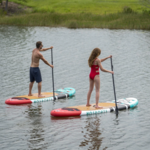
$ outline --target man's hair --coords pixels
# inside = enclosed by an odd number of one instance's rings
[[[42,42],[41,41],[37,41],[39,42],[36,42],[36,47],[39,48],[41,46]]]

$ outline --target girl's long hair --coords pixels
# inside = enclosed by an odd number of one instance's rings
[[[96,58],[97,57],[101,54],[101,50],[98,48],[94,48],[92,52],[91,53],[90,58],[89,56],[88,63],[89,67],[91,67],[92,66],[94,61]]]

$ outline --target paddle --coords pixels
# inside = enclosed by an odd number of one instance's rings
[[[115,87],[114,78],[114,74],[112,74],[113,85],[114,93],[115,101],[116,107],[115,111],[116,109],[116,115],[118,115],[118,109],[116,100],[116,96]],[[110,58],[111,60],[111,69],[113,72],[113,68],[112,57]]]
[[[54,86],[54,81],[53,68],[52,69],[52,77],[53,89],[53,97],[55,101],[55,99]],[[53,47],[51,50],[51,63],[53,66]]]

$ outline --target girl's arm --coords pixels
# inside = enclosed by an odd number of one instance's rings
[[[105,58],[101,59],[101,63],[102,62],[106,60],[107,60],[107,59],[112,57],[112,55],[109,56]]]
[[[101,60],[99,58],[97,61],[99,66],[101,70],[101,71],[106,72],[108,72],[114,74],[114,73],[115,72],[104,69],[101,63]]]

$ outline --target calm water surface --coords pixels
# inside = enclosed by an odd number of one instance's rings
[[[0,113],[0,149],[5,150],[61,150],[123,150],[149,150],[150,144],[150,101],[150,44],[150,31],[126,30],[91,29],[80,29],[72,30],[64,28],[34,27],[22,27],[0,26]],[[120,112],[118,118],[112,113],[108,113],[96,115],[78,117],[74,117],[58,119],[50,116],[50,111],[56,108],[86,104],[86,97],[89,85],[88,77],[90,70],[87,63],[88,58],[93,48],[98,47],[102,49],[101,59],[113,54],[113,59],[115,75],[115,81],[117,98],[134,97],[139,100],[139,104],[137,108],[130,110]],[[76,95],[72,98],[40,103],[17,106],[6,105],[5,100],[11,97],[21,95],[28,94],[29,76],[29,68],[31,61],[31,53],[33,48],[35,48],[35,43],[40,40],[43,41],[44,47],[54,46],[54,67],[55,89],[67,87],[72,87],[76,89]],[[111,74],[102,72],[100,74],[101,79],[100,102],[103,102],[114,99],[113,91],[112,78]],[[42,92],[52,91],[52,83],[51,68],[46,65],[41,60],[40,65],[43,80],[42,87]],[[44,57],[51,63],[51,51],[43,52]],[[104,68],[111,69],[109,59],[102,63]],[[95,90],[91,98],[91,103],[95,103]],[[33,93],[37,93],[37,83],[33,88]]]

